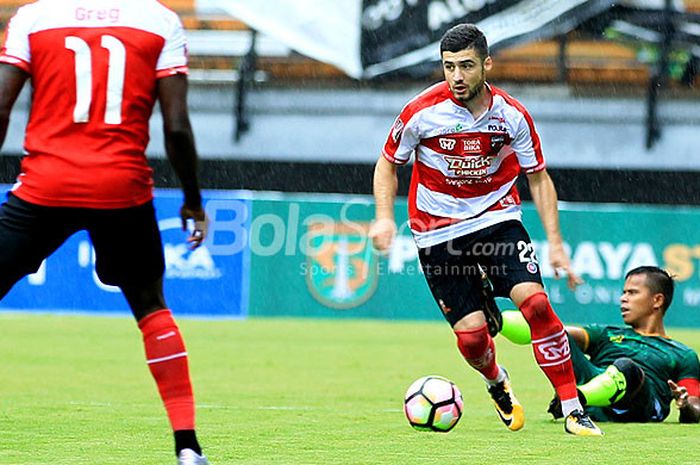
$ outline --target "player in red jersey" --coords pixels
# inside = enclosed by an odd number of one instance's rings
[[[147,362],[165,406],[174,434],[179,465],[208,465],[195,435],[195,408],[184,341],[163,296],[164,255],[152,200],[153,180],[144,152],[149,141],[148,122],[157,98],[163,115],[166,152],[183,186],[184,202],[180,212],[184,228],[192,220],[195,228],[187,240],[193,249],[201,245],[207,234],[207,224],[196,173],[197,155],[187,109],[187,59],[185,34],[178,16],[155,0],[41,0],[20,8],[9,24],[0,57],[0,142],[4,141],[13,104],[28,77],[32,85],[32,104],[25,137],[25,152],[19,176],[0,212],[0,298],[21,278],[37,270],[43,260],[76,231],[87,230],[96,252],[96,270],[102,282],[120,287],[142,332]]]
[[[396,233],[394,203],[397,187],[396,166],[406,163],[415,154],[409,197],[409,224],[417,244],[422,268],[436,302],[455,332],[458,347],[465,360],[483,376],[500,418],[510,430],[518,430],[524,426],[524,411],[512,391],[508,374],[496,361],[495,348],[492,337],[498,329],[498,312],[491,312],[491,290],[484,292],[482,276],[485,271],[496,295],[510,298],[520,309],[533,329],[533,349],[537,362],[558,393],[566,416],[565,431],[576,435],[597,436],[603,434],[584,411],[578,399],[566,334],[544,291],[533,245],[521,222],[520,200],[515,184],[520,173],[525,173],[548,239],[550,260],[557,273],[567,273],[570,287],[574,287],[580,280],[571,270],[560,233],[555,186],[546,171],[539,138],[530,115],[518,101],[485,81],[485,74],[493,67],[486,39],[475,25],[461,24],[447,31],[441,40],[440,49],[445,80],[425,90],[406,105],[396,120],[376,165],[374,175],[376,216],[369,234],[378,250],[388,250]]]

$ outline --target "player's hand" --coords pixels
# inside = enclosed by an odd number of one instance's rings
[[[190,250],[194,250],[200,246],[206,238],[208,229],[209,220],[205,212],[201,206],[197,208],[191,208],[183,205],[180,210],[180,215],[182,223],[182,230],[186,232],[189,219],[194,223],[192,231],[187,240]]]
[[[397,228],[393,219],[383,218],[374,221],[371,226],[368,235],[372,241],[375,248],[380,252],[384,253],[388,251],[392,244],[397,232]]]
[[[549,254],[550,263],[554,272],[555,279],[559,279],[566,275],[567,279],[567,284],[570,290],[574,290],[579,285],[583,283],[583,280],[576,274],[572,271],[569,259],[562,245],[552,246],[550,243]]]
[[[678,385],[674,382],[672,380],[668,380],[667,382],[670,389],[676,405],[680,410],[687,407],[689,403],[689,396],[686,388]]]

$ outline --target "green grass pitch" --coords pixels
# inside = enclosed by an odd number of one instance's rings
[[[552,390],[534,363],[529,347],[517,346],[497,337],[499,360],[509,369],[516,392],[526,409],[526,428],[513,434],[498,421],[479,377],[461,361],[446,323],[385,322],[337,320],[280,320],[214,321],[181,319],[180,324],[187,340],[197,400],[199,437],[213,464],[286,465],[509,464],[606,465],[641,464],[698,465],[700,425],[679,425],[676,410],[666,423],[653,425],[603,424],[605,438],[581,438],[565,435],[561,421],[552,423],[545,411]],[[129,318],[0,314],[0,465],[147,465],[175,463],[166,417],[143,359],[140,334]],[[447,434],[417,432],[410,428],[401,411],[404,391],[415,378],[436,373],[452,379],[463,391],[466,411],[455,429]],[[671,335],[700,351],[700,331],[672,330]]]

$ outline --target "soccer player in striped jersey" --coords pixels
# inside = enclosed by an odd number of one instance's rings
[[[183,224],[194,222],[194,231],[187,240],[193,248],[200,246],[207,233],[207,220],[203,207],[196,173],[197,155],[187,109],[187,58],[185,34],[179,17],[156,0],[40,0],[20,8],[9,23],[0,55],[0,143],[6,135],[11,109],[26,80],[31,79],[32,95],[30,116],[26,131],[21,172],[0,212],[0,299],[19,279],[37,270],[42,261],[78,230],[87,230],[96,252],[96,271],[102,282],[120,287],[141,330],[148,364],[170,420],[179,465],[207,465],[195,433],[195,408],[184,341],[163,296],[164,253],[152,201],[152,172],[144,155],[149,138],[149,120],[156,100],[160,102],[167,154],[183,186],[184,202],[180,212]]]
[[[522,407],[513,393],[507,371],[497,363],[495,348],[487,320],[488,299],[483,292],[481,275],[484,270],[496,295],[510,298],[521,310],[533,330],[533,349],[537,362],[560,396],[566,420],[565,431],[577,435],[598,436],[603,434],[584,412],[578,399],[567,336],[544,291],[533,244],[521,222],[520,198],[515,185],[521,173],[525,174],[547,236],[551,264],[558,274],[567,274],[570,287],[580,282],[571,269],[560,232],[555,187],[546,170],[538,133],[527,110],[506,92],[486,82],[486,73],[493,67],[486,39],[475,25],[461,24],[447,31],[441,40],[440,51],[444,80],[428,88],[408,102],[396,119],[376,164],[373,181],[376,204],[376,217],[370,231],[375,247],[382,251],[389,248],[396,233],[394,203],[397,187],[396,168],[414,158],[409,195],[409,224],[419,250],[419,258],[428,284],[437,304],[456,335],[458,348],[467,362],[483,376],[499,417],[511,431],[522,429],[525,419]]]

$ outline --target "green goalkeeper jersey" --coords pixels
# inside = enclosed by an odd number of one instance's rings
[[[591,357],[591,362],[598,366],[608,366],[621,357],[626,357],[631,359],[643,369],[646,375],[646,380],[653,394],[660,402],[662,419],[669,414],[672,395],[666,380],[678,381],[687,378],[700,379],[700,364],[696,352],[687,346],[667,337],[643,335],[628,327],[593,325],[583,326],[589,337],[589,344],[585,351]]]

